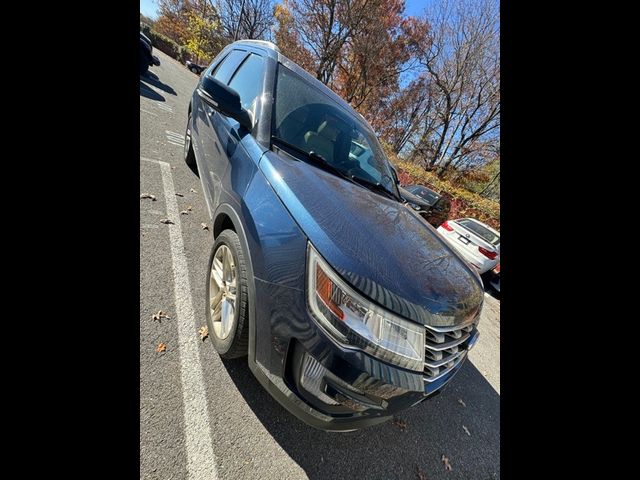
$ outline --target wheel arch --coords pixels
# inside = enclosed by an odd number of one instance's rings
[[[247,280],[249,303],[248,309],[249,317],[249,335],[248,358],[250,366],[255,362],[256,330],[256,292],[254,271],[251,253],[250,251],[244,226],[238,214],[232,206],[226,203],[219,205],[214,214],[212,219],[213,223],[213,236],[214,240],[220,233],[226,229],[231,229],[236,233],[240,241],[245,258],[247,270]]]

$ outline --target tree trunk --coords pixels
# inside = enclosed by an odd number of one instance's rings
[[[483,196],[485,192],[489,189],[500,175],[500,174],[499,170],[494,177],[492,179],[485,187],[480,193],[481,196]]]

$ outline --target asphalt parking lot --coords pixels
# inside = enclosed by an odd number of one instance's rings
[[[162,64],[140,80],[140,191],[156,197],[140,199],[140,479],[228,479],[249,478],[274,479],[418,479],[420,474],[429,479],[492,479],[500,477],[500,302],[486,293],[479,340],[462,369],[440,395],[401,414],[397,421],[350,433],[326,433],[307,426],[288,413],[262,389],[249,370],[245,360],[222,361],[207,338],[203,343],[197,331],[204,325],[206,264],[213,242],[210,223],[199,180],[183,162],[183,137],[189,100],[199,78],[170,57],[154,49]],[[446,455],[452,470],[446,470],[441,456]],[[151,318],[161,310],[170,318]],[[159,343],[167,349],[157,353]]]

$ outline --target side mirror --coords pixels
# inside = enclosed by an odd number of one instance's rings
[[[197,93],[203,101],[222,114],[238,121],[241,125],[250,130],[253,127],[251,117],[248,111],[242,107],[239,95],[236,91],[214,78],[206,76],[197,88]]]

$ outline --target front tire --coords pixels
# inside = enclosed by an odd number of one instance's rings
[[[248,351],[248,299],[247,272],[244,254],[238,236],[233,230],[226,229],[216,239],[209,260],[206,297],[206,318],[209,331],[209,336],[216,350],[223,359],[231,359],[246,356]]]

